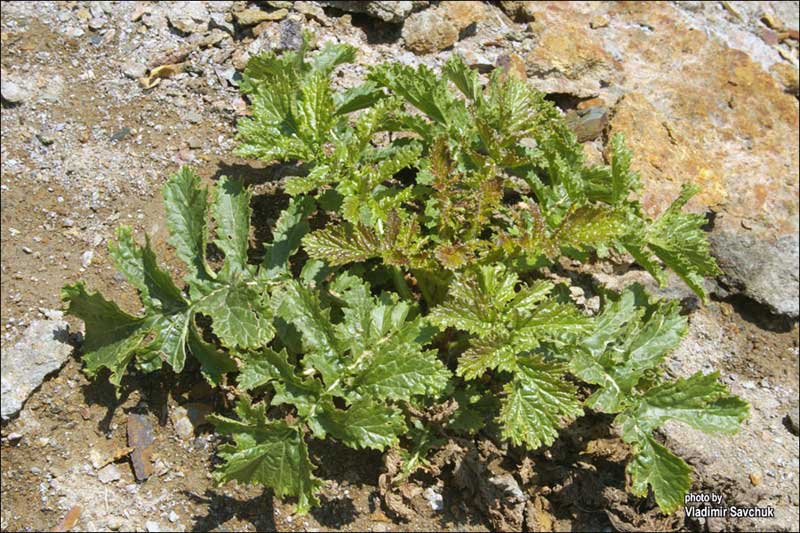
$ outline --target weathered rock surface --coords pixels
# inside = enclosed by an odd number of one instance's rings
[[[68,342],[68,324],[62,320],[35,320],[29,325],[21,339],[13,346],[2,351],[1,415],[3,420],[7,420],[18,413],[29,396],[43,381],[47,375],[59,369],[66,361],[73,348]]]
[[[470,25],[477,22],[484,16],[485,8],[481,2],[473,1],[443,1],[437,7],[428,9],[411,15],[404,23],[402,34],[406,47],[418,54],[427,54],[451,47],[459,38],[460,32]]]
[[[799,297],[798,266],[800,262],[799,240],[797,233],[784,236],[773,243],[758,239],[747,233],[717,232],[711,234],[712,251],[724,273],[722,279],[726,286],[739,291],[756,301],[768,306],[774,313],[794,318],[798,318]]]
[[[404,21],[411,13],[428,5],[428,1],[343,1],[329,0],[320,2],[321,4],[339,9],[343,11],[358,13],[363,13],[390,23],[399,23]]]
[[[529,22],[535,20],[536,8],[533,2],[523,1],[501,1],[500,4],[502,10],[515,20],[522,22]]]

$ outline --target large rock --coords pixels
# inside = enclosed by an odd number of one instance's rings
[[[2,351],[2,374],[0,387],[2,394],[0,414],[3,420],[7,420],[18,413],[32,392],[39,387],[47,375],[59,369],[70,355],[72,348],[68,341],[68,324],[62,320],[37,320],[32,322],[18,342],[10,348]]]
[[[600,95],[602,88],[618,84],[621,80],[621,67],[597,40],[587,38],[587,28],[573,24],[563,25],[551,22],[546,17],[543,22],[538,22],[532,26],[538,43],[527,55],[528,74],[538,89],[548,93],[565,93],[584,98]],[[549,9],[546,14],[553,16]],[[535,6],[529,9],[540,9]],[[544,13],[539,18],[545,17]]]
[[[800,262],[799,239],[797,233],[784,236],[774,243],[756,238],[749,234],[740,232],[720,232],[711,234],[712,251],[724,273],[722,279],[726,286],[741,292],[754,300],[767,306],[776,314],[797,318],[798,314],[800,286],[798,280],[798,266]]]
[[[402,34],[406,47],[418,54],[425,54],[435,52],[451,47],[459,38],[460,33],[470,25],[479,21],[485,16],[485,7],[481,2],[473,1],[443,1],[437,7],[428,9],[411,15],[404,23]]]
[[[428,1],[344,1],[329,0],[325,1],[321,1],[320,4],[339,9],[343,11],[358,13],[364,13],[371,16],[390,23],[401,23],[413,12],[428,5]]]

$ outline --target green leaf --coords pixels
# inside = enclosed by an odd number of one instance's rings
[[[652,486],[655,499],[661,511],[667,514],[675,512],[683,505],[685,496],[691,487],[691,480],[690,475],[692,470],[686,463],[648,435],[634,446],[633,457],[626,467],[626,471],[630,479],[630,489],[633,494],[642,497],[646,497],[648,492],[647,485]]]
[[[314,209],[314,203],[312,199],[306,197],[298,199],[293,199],[288,206],[281,214],[273,230],[273,239],[271,244],[265,246],[265,253],[262,265],[263,273],[267,280],[272,280],[283,274],[289,274],[289,258],[295,254],[300,246],[302,237],[309,231],[308,217]]]
[[[80,285],[65,289],[64,298],[70,301],[68,312],[82,319],[87,325],[87,340],[84,358],[89,374],[94,373],[99,366],[105,366],[112,370],[112,383],[119,385],[122,372],[134,355],[139,355],[138,363],[143,370],[151,371],[160,367],[162,361],[169,363],[176,372],[180,372],[185,364],[187,331],[192,318],[192,312],[168,273],[159,268],[148,238],[142,249],[134,244],[129,227],[118,230],[119,241],[110,245],[109,250],[120,270],[124,272],[132,284],[138,288],[145,310],[144,317],[132,317],[121,311],[115,304],[106,301],[97,293],[88,295]],[[106,324],[91,328],[92,339],[89,343],[89,322],[105,322]],[[116,322],[120,323],[116,327],[111,324]],[[105,312],[105,318],[98,315]]]
[[[515,371],[518,353],[537,349],[542,341],[555,339],[564,335],[582,333],[588,329],[590,321],[573,306],[560,303],[547,297],[554,286],[549,282],[539,281],[516,290],[519,280],[516,274],[501,265],[484,265],[475,272],[458,275],[451,285],[449,295],[445,302],[433,309],[428,317],[432,323],[442,327],[453,327],[464,330],[476,335],[460,359],[457,374],[469,379],[475,379],[488,370]]]
[[[379,65],[371,69],[369,79],[387,88],[427,115],[435,121],[444,124],[448,123],[452,118],[449,114],[453,107],[454,98],[448,91],[445,83],[435,75],[433,71],[424,65],[420,65],[416,70],[409,66],[394,63]]]
[[[208,193],[206,188],[200,188],[200,179],[189,167],[182,167],[179,172],[174,175],[169,179],[164,188],[165,213],[170,234],[169,241],[176,249],[177,254],[187,266],[189,271],[186,278],[187,282],[208,280],[214,277],[207,266],[205,258],[205,251],[207,239],[206,216],[208,209]]]
[[[201,363],[201,372],[205,379],[213,386],[219,386],[222,381],[222,376],[227,373],[236,371],[237,367],[235,362],[229,354],[218,349],[213,345],[204,341],[202,337],[193,324],[190,324],[187,345],[191,353]]]
[[[476,273],[457,276],[450,286],[449,297],[445,302],[432,310],[429,316],[431,322],[441,327],[455,327],[482,337],[496,331],[499,323],[503,322],[502,312],[508,302],[516,296],[515,287],[519,280],[516,274],[507,270],[502,265],[482,266]]]
[[[684,184],[679,196],[663,214],[647,229],[647,240],[649,248],[670,268],[683,279],[692,290],[705,302],[708,298],[703,283],[703,276],[715,276],[721,273],[710,251],[710,245],[702,229],[706,222],[705,217],[701,215],[681,213],[682,208],[700,189],[693,185]]]
[[[586,401],[589,407],[605,412],[619,412],[630,399],[630,394],[646,371],[657,367],[669,352],[677,346],[687,331],[686,319],[679,314],[680,308],[675,302],[649,304],[640,286],[634,286],[625,290],[618,299],[606,306],[596,321],[594,331],[582,341],[570,362],[570,369],[577,377],[601,387]]]
[[[332,402],[325,402],[322,409],[317,418],[317,422],[323,430],[352,448],[369,448],[381,451],[388,447],[395,445],[398,441],[397,435],[405,430],[404,420],[401,412],[397,409],[376,403],[369,399],[363,399],[355,402],[345,410],[337,409]]]
[[[330,310],[322,308],[318,297],[314,292],[295,281],[290,281],[280,287],[274,296],[277,308],[276,314],[295,325],[302,335],[307,354],[304,361],[307,365],[320,371],[326,384],[330,385],[340,376],[342,369],[339,342],[330,319]]]
[[[212,320],[212,329],[227,348],[256,349],[267,344],[276,335],[272,320],[273,315],[267,297],[262,291],[264,287],[259,287],[257,282],[234,278],[230,283],[216,283],[206,288],[208,292],[200,299],[193,303],[194,309],[198,312],[208,315]]]
[[[640,188],[640,179],[638,173],[631,171],[630,166],[632,154],[625,146],[624,141],[624,137],[620,134],[616,134],[611,141],[612,152],[611,161],[611,203],[616,206],[625,201],[630,193]]]
[[[479,378],[488,370],[514,371],[517,367],[517,355],[523,348],[509,339],[506,335],[491,335],[485,338],[472,339],[469,348],[460,356],[456,373],[466,379],[471,380]]]
[[[346,223],[328,228],[315,231],[303,238],[303,247],[310,257],[323,260],[332,266],[343,265],[352,262],[364,261],[374,257],[380,257],[382,250],[380,241],[376,234],[364,226],[359,226],[355,229]]]
[[[329,76],[336,66],[347,63],[351,63],[355,61],[357,50],[354,46],[346,44],[335,44],[329,41],[324,47],[315,57],[312,63],[312,72],[320,74],[326,77]]]
[[[119,386],[125,369],[137,351],[141,349],[147,335],[147,329],[143,327],[144,320],[127,314],[114,303],[106,300],[98,293],[86,293],[83,283],[65,286],[61,292],[61,299],[68,303],[67,313],[81,319],[85,324],[85,332],[83,348],[83,359],[88,375],[94,375],[102,366],[112,371],[110,380],[115,386]]]
[[[544,444],[548,446],[553,443],[559,428],[576,417],[582,415],[582,410],[577,400],[575,387],[565,380],[565,366],[545,362],[538,359],[531,358],[520,363],[512,381],[504,387],[505,394],[497,420],[500,425],[503,438],[509,439],[515,445],[524,445],[530,449],[535,449]]]
[[[222,176],[216,189],[216,198],[214,204],[214,216],[217,223],[215,245],[226,255],[221,275],[226,279],[234,273],[244,272],[248,258],[247,252],[248,248],[251,212],[250,203],[251,195],[240,180]]]
[[[359,110],[368,108],[374,105],[385,96],[383,92],[374,82],[365,82],[365,83],[345,90],[333,96],[336,108],[335,113],[338,115],[344,115]]]
[[[738,397],[731,395],[727,388],[718,381],[719,373],[715,372],[707,375],[698,372],[691,377],[661,384],[648,390],[638,401],[636,407],[625,413],[633,419],[640,430],[646,432],[661,426],[668,420],[678,420],[703,431],[708,432],[731,434],[737,432],[748,414],[748,404]]]
[[[458,87],[461,92],[472,101],[480,100],[481,94],[481,89],[477,72],[466,65],[460,56],[453,54],[448,60],[442,69],[445,76]]]
[[[297,196],[302,194],[306,194],[328,183],[331,179],[335,178],[329,166],[324,164],[320,164],[315,166],[306,176],[291,176],[286,179],[284,183],[284,190],[291,196]]]
[[[301,429],[282,421],[268,421],[264,416],[260,419],[246,420],[247,425],[240,426],[241,431],[231,431],[237,429],[236,421],[212,414],[209,418],[215,425],[220,433],[233,433],[234,443],[220,446],[218,453],[223,463],[214,474],[215,481],[220,484],[233,480],[249,483],[258,483],[273,489],[277,497],[294,496],[298,498],[297,513],[306,514],[312,506],[320,505],[316,496],[323,483],[313,475],[314,468],[309,459],[307,447],[304,441]]]
[[[275,390],[271,405],[292,404],[297,408],[298,414],[303,417],[308,417],[315,411],[323,393],[322,387],[319,381],[312,378],[304,378],[296,374],[295,365],[289,362],[288,357],[285,351],[277,352],[266,348],[257,353],[250,354],[244,359],[242,370],[239,376],[238,385],[244,390],[251,390],[270,382]]]

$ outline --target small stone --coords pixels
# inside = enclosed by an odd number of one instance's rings
[[[445,16],[443,11],[435,9],[429,9],[413,15],[406,20],[403,26],[402,35],[406,47],[417,54],[428,54],[451,47],[458,40],[459,30],[455,24]]]
[[[173,523],[177,522],[179,519],[179,517],[177,513],[173,510],[171,510],[168,517],[169,521]]]
[[[252,26],[265,21],[275,21],[285,18],[288,13],[288,9],[279,9],[272,12],[268,12],[258,9],[245,9],[234,14],[237,23],[242,26]]]
[[[427,487],[423,493],[423,497],[428,501],[432,509],[433,510],[438,512],[443,510],[443,499],[442,495],[435,491],[432,487]]]
[[[21,440],[23,435],[17,432],[12,432],[7,435],[4,440],[8,441],[9,442],[16,442],[20,440]]]
[[[793,434],[798,435],[800,429],[799,425],[800,421],[800,407],[797,401],[790,408],[787,413],[786,418],[787,424],[790,430]]]
[[[114,133],[110,138],[111,141],[120,141],[129,135],[131,131],[129,127],[124,127]]]
[[[312,18],[324,23],[327,22],[327,18],[323,9],[317,5],[311,2],[302,1],[294,2],[292,7],[298,12],[304,15],[308,18]]]
[[[235,31],[233,24],[230,20],[225,14],[221,13],[210,13],[209,29],[219,29],[226,32],[232,36],[234,35]]]
[[[88,268],[92,263],[94,252],[93,250],[87,250],[82,254],[81,259],[81,263],[84,268]]]
[[[144,481],[152,475],[153,471],[152,456],[154,449],[153,445],[155,441],[153,429],[152,425],[147,417],[141,414],[131,413],[128,415],[127,426],[128,447],[134,448],[130,456],[134,471],[135,476],[138,481]]]
[[[39,468],[34,466],[30,468],[30,473],[34,475],[40,475],[42,472],[43,471]]]
[[[290,17],[281,21],[279,25],[279,36],[278,51],[300,50],[303,40],[302,36],[303,30],[303,22],[304,18],[298,15],[295,17]]]
[[[608,109],[605,107],[592,107],[576,112],[572,111],[567,114],[566,119],[567,124],[573,129],[579,142],[584,142],[596,139],[601,135],[608,122]]]
[[[202,116],[199,112],[195,111],[190,111],[186,113],[185,118],[191,123],[196,124],[201,122],[202,120]]]
[[[516,53],[506,53],[497,58],[497,66],[502,70],[504,78],[509,77],[515,77],[520,80],[523,81],[527,80],[526,67],[524,62]]]
[[[106,527],[112,531],[116,531],[121,529],[123,525],[123,519],[117,516],[112,516],[107,519],[106,523]]]
[[[89,20],[88,25],[89,29],[93,31],[97,31],[103,28],[106,22],[103,18],[98,18],[96,17]]]
[[[74,220],[70,218],[65,218],[62,222],[62,226],[67,228],[72,227],[75,225]]]
[[[42,132],[36,134],[36,137],[43,146],[49,146],[55,143],[55,138],[49,133]]]
[[[147,67],[144,65],[135,61],[129,61],[123,65],[123,72],[126,77],[136,80],[145,76],[147,72]]]
[[[149,533],[157,533],[163,531],[162,527],[161,526],[158,522],[154,521],[146,521],[145,526],[146,531]]]
[[[155,474],[160,477],[164,475],[169,472],[170,468],[168,464],[161,459],[156,460],[154,467]]]
[[[750,473],[749,477],[750,481],[753,486],[759,486],[763,479],[763,475],[757,472],[752,472],[754,473]]]
[[[590,28],[595,29],[606,28],[609,24],[609,19],[606,17],[601,15],[597,15],[590,20]]]
[[[109,464],[98,471],[98,480],[105,484],[121,479],[121,474],[118,469],[114,464]]]
[[[18,84],[12,81],[3,80],[0,86],[0,92],[2,95],[2,99],[10,103],[15,104],[23,103],[29,96],[28,91]]]
[[[39,307],[38,310],[46,319],[53,320],[62,320],[64,315],[63,311],[55,309],[51,309],[42,307]]]
[[[26,246],[23,246],[22,249],[23,252],[27,254],[31,254],[33,253],[32,249]]]
[[[46,101],[51,103],[55,103],[59,102],[66,87],[66,81],[63,76],[56,74],[49,78],[48,82],[41,91],[41,98]]]

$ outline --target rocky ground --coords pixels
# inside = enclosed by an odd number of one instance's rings
[[[198,530],[484,530],[489,528],[647,530],[798,530],[798,460],[798,2],[557,3],[443,2],[2,2],[2,280],[0,284],[2,335],[2,529],[35,531],[52,529],[177,531]],[[119,400],[102,380],[91,384],[82,374],[71,345],[79,345],[81,324],[60,317],[59,288],[79,279],[134,310],[135,295],[112,268],[105,246],[121,222],[147,232],[175,275],[179,269],[167,246],[159,186],[180,164],[192,164],[206,180],[227,174],[264,184],[272,170],[232,157],[236,119],[247,111],[235,85],[249,56],[263,50],[293,48],[304,29],[312,32],[318,44],[332,39],[359,47],[358,63],[337,72],[343,85],[361,77],[369,65],[386,60],[437,67],[454,51],[483,74],[499,66],[516,69],[563,108],[591,159],[602,160],[609,136],[624,132],[645,182],[644,203],[650,214],[659,214],[685,181],[698,182],[704,191],[689,207],[708,213],[711,245],[726,274],[708,283],[715,300],[703,307],[676,281],[662,292],[681,299],[690,317],[691,333],[667,365],[674,376],[717,368],[732,390],[751,403],[751,417],[737,436],[711,438],[679,425],[667,427],[663,437],[696,468],[696,490],[719,493],[730,503],[775,507],[775,519],[667,519],[623,495],[626,448],[601,422],[590,418],[565,430],[552,450],[523,457],[484,446],[475,454],[500,457],[485,477],[502,498],[489,501],[490,490],[464,491],[443,466],[441,475],[418,480],[411,517],[399,521],[381,504],[377,479],[383,467],[381,454],[317,449],[313,453],[342,458],[319,469],[327,480],[321,508],[302,518],[269,492],[242,486],[215,487],[208,476],[216,443],[202,416],[219,398],[198,384],[168,375],[127,377]],[[613,286],[648,280],[636,269],[575,273],[566,268],[563,274]],[[284,201],[259,184],[256,211],[268,224]],[[130,453],[128,433],[154,440],[152,462]],[[148,481],[137,482],[136,468],[153,468]]]

